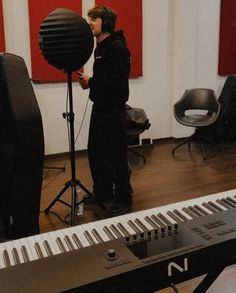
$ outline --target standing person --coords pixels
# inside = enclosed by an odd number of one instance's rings
[[[88,21],[97,42],[97,46],[94,53],[94,58],[93,73],[92,78],[85,74],[79,73],[79,83],[84,90],[90,88],[89,97],[93,103],[90,124],[88,144],[88,156],[93,182],[93,188],[96,201],[102,205],[110,201],[114,198],[114,204],[110,207],[109,211],[112,216],[123,214],[131,210],[132,200],[132,196],[127,158],[127,151],[125,125],[125,104],[129,96],[130,53],[127,47],[125,38],[122,31],[114,31],[116,20],[116,12],[108,7],[97,5],[88,11]]]

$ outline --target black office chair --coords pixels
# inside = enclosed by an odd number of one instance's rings
[[[219,152],[220,150],[217,144],[204,135],[203,128],[213,124],[216,120],[219,114],[220,109],[220,105],[216,98],[214,91],[212,89],[200,88],[196,88],[194,89],[186,90],[183,95],[181,99],[174,104],[174,115],[177,121],[183,125],[191,127],[195,127],[195,132],[189,137],[185,138],[182,142],[172,149],[172,154],[174,156],[175,150],[186,143],[188,143],[188,147],[189,151],[192,140],[197,140],[200,144],[203,154],[204,161],[206,158],[206,153],[203,146],[203,141],[204,141],[216,147]]]
[[[126,104],[126,130],[128,142],[127,150],[131,152],[137,156],[142,158],[144,165],[146,162],[146,158],[140,153],[132,148],[131,145],[139,144],[139,137],[145,130],[149,129],[151,125],[144,110],[139,108],[134,108]]]

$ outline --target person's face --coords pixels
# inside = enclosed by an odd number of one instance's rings
[[[94,36],[96,37],[101,35],[102,33],[102,19],[100,17],[94,18],[88,17],[88,23],[92,31],[93,35]]]

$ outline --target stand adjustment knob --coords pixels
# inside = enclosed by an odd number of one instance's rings
[[[109,249],[107,253],[107,259],[111,261],[115,260],[117,258],[117,254],[116,250],[112,249]]]

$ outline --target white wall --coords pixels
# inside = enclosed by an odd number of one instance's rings
[[[220,0],[144,0],[143,5],[143,77],[130,80],[130,96],[129,105],[145,109],[152,125],[150,130],[144,132],[143,138],[150,138],[179,137],[187,135],[189,130],[179,125],[173,117],[172,106],[175,101],[180,98],[186,88],[201,87],[206,87],[214,89],[218,95],[225,79],[217,76],[219,31]],[[36,95],[41,111],[44,127],[46,154],[68,152],[67,122],[62,117],[62,113],[66,111],[67,83],[62,83],[54,84],[33,84]],[[6,51],[23,57],[31,76],[30,44],[29,33],[28,0],[3,0],[4,19],[6,42]],[[88,97],[88,91],[83,91],[76,81],[73,85],[73,92],[75,119],[75,133],[79,130],[86,108]],[[91,105],[89,100],[83,124],[76,145],[76,149],[86,149]],[[83,12],[84,18],[89,7],[93,6],[93,0],[83,0]],[[91,73],[92,63],[92,56],[84,68],[86,72]]]

